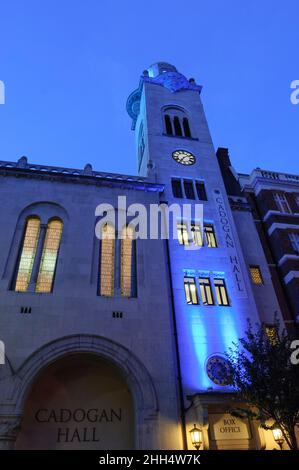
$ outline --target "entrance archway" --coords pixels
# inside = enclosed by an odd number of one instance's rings
[[[25,403],[21,429],[16,444],[17,449],[126,449],[134,449],[134,407],[132,394],[119,368],[110,362],[94,355],[78,353],[69,355],[54,362],[43,370],[33,385]]]
[[[135,449],[148,449],[157,448],[158,444],[157,438],[158,430],[158,402],[154,384],[148,370],[142,363],[130,350],[110,339],[95,335],[82,334],[62,337],[47,343],[31,354],[24,362],[15,375],[10,394],[7,398],[7,406],[11,411],[11,423],[6,424],[6,429],[2,437],[5,446],[11,448],[19,428],[19,424],[23,416],[27,399],[37,379],[46,367],[63,358],[73,354],[91,354],[103,359],[116,366],[121,372],[125,381],[128,385],[134,399],[135,421]]]

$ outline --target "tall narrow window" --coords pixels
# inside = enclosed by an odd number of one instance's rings
[[[291,242],[291,244],[294,250],[298,255],[299,253],[299,232],[289,232],[289,238]]]
[[[24,235],[22,247],[18,269],[17,274],[15,286],[15,291],[20,292],[26,292],[28,288],[30,282],[34,260],[35,260],[37,246],[39,237],[40,229],[40,222],[39,218],[35,217],[30,217],[27,221]]]
[[[58,255],[61,239],[62,233],[63,223],[59,220],[54,219],[49,222],[47,227],[41,260],[40,264],[38,277],[36,287],[36,292],[43,293],[50,293],[52,290],[54,278]]]
[[[229,306],[229,301],[226,286],[224,279],[214,279],[214,283],[215,287],[217,301],[219,306]]]
[[[198,304],[198,297],[195,279],[192,277],[186,277],[185,275],[184,279],[184,283],[185,295],[187,304]]]
[[[207,246],[211,248],[216,248],[217,246],[217,242],[214,227],[212,224],[205,224],[204,227],[204,231],[206,239]]]
[[[175,116],[173,121],[174,125],[174,129],[176,137],[177,136],[182,136],[182,130],[180,121],[178,117],[176,116]]]
[[[280,212],[287,213],[291,213],[291,211],[285,194],[283,193],[274,193],[273,196],[276,203],[277,207]]]
[[[203,278],[199,278],[199,282],[201,298],[203,303],[203,305],[214,305],[214,301],[211,286],[210,280],[209,278],[205,278],[201,277]]]
[[[263,280],[260,268],[259,266],[254,266],[252,265],[248,268],[250,269],[250,273],[253,284],[260,285],[264,284],[263,283]]]
[[[190,130],[188,118],[184,117],[183,120],[183,125],[184,133],[185,137],[189,137],[190,139],[191,135],[191,131]]]
[[[173,196],[177,198],[183,198],[183,196],[181,180],[173,179],[172,178],[171,185],[172,183],[172,188]]]
[[[191,225],[191,230],[193,242],[196,246],[203,246],[203,241],[201,228],[199,224],[193,223]]]
[[[138,172],[140,169],[144,153],[145,147],[144,137],[143,122],[140,127],[138,141]]]
[[[164,117],[165,125],[166,134],[168,135],[172,135],[173,134],[171,120],[169,115],[165,115]]]
[[[187,199],[195,199],[194,187],[193,186],[193,181],[189,180],[184,180],[184,185],[185,195]]]
[[[207,200],[207,197],[204,183],[202,182],[198,182],[197,180],[196,184],[196,188],[197,194],[199,200]]]
[[[178,240],[180,245],[189,245],[189,241],[188,228],[186,223],[177,222],[177,232]]]
[[[121,295],[127,297],[132,297],[132,275],[133,253],[133,243],[134,233],[133,228],[129,226],[125,226],[122,230],[121,251]]]
[[[101,250],[100,271],[100,295],[109,297],[113,296],[114,292],[114,273],[115,251],[115,232],[114,227],[110,224],[105,224],[102,228]]]

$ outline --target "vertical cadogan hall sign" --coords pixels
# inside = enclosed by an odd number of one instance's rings
[[[225,244],[228,251],[229,256],[229,260],[231,265],[236,293],[238,297],[246,298],[247,295],[240,264],[237,253],[236,247],[228,217],[227,211],[225,207],[224,200],[219,189],[214,190],[214,196],[217,208],[219,220],[223,233]]]

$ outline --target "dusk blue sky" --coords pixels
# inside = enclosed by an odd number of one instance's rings
[[[21,155],[27,155],[29,162],[81,168],[88,162],[97,170],[132,174],[136,174],[136,161],[133,132],[125,107],[127,97],[138,85],[140,73],[154,62],[165,61],[174,64],[180,72],[203,85],[202,97],[215,147],[222,146],[229,147],[233,164],[239,172],[250,172],[255,166],[298,174],[298,141],[299,107],[290,103],[290,83],[299,77],[298,59],[299,53],[298,1],[211,1],[191,0],[184,2],[176,0],[126,1],[88,0],[42,0],[2,0],[0,7],[0,78],[6,85],[6,105],[0,105],[0,159],[16,161]]]

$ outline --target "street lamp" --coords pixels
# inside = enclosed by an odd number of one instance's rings
[[[196,449],[198,451],[202,443],[202,430],[196,427],[196,424],[194,424],[194,427],[189,431],[191,435],[191,440],[192,444]]]
[[[275,442],[279,445],[281,451],[283,449],[283,445],[284,441],[283,434],[280,428],[274,428],[272,431]]]

